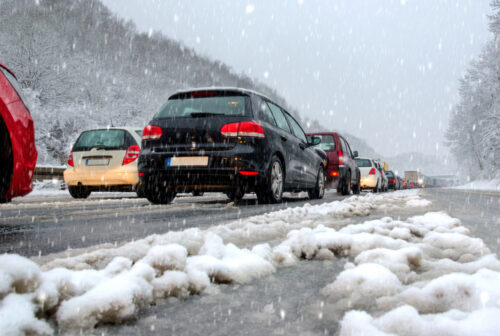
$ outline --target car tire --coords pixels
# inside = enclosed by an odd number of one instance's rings
[[[145,194],[143,185],[140,183],[138,183],[135,189],[137,197],[140,198],[145,198],[146,196]]]
[[[245,192],[240,189],[242,188],[239,188],[235,189],[225,192],[226,195],[231,201],[236,202],[240,201],[244,196],[245,194]]]
[[[76,199],[85,199],[89,197],[91,193],[91,191],[90,189],[83,186],[68,186],[68,190],[71,196]]]
[[[378,193],[380,191],[379,188],[379,183],[377,180],[377,183],[374,189],[373,190],[374,193]]]
[[[256,192],[259,203],[269,203],[273,204],[282,202],[285,176],[286,172],[284,170],[283,165],[281,161],[277,156],[273,156],[270,162],[267,175],[263,184]]]
[[[144,187],[144,193],[146,197],[151,203],[156,204],[167,204],[171,203],[176,196],[176,192],[169,189],[163,182],[163,186],[161,180],[154,178],[150,178],[147,183]]]
[[[358,195],[358,193],[359,195],[361,190],[360,185],[360,178],[358,178],[357,184],[352,187],[353,193],[354,194]]]
[[[0,203],[11,201],[6,195],[10,187],[12,181],[13,169],[13,157],[12,146],[9,133],[6,125],[0,115],[0,162],[2,162],[2,165],[0,165]]]
[[[308,190],[308,195],[310,199],[321,199],[324,197],[325,191],[325,179],[323,167],[319,167],[316,183],[314,189]]]
[[[197,190],[192,192],[192,196],[196,197],[200,197],[204,195],[204,192],[202,191]]]
[[[349,195],[351,191],[351,177],[350,172],[348,172],[345,178],[343,184],[342,182],[341,194],[344,195]]]

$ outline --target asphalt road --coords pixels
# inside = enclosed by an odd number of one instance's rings
[[[172,230],[181,230],[192,227],[205,227],[236,219],[257,215],[292,206],[301,206],[307,202],[314,204],[334,201],[345,198],[334,193],[327,193],[322,200],[311,200],[292,195],[279,205],[259,205],[254,195],[248,195],[236,205],[231,204],[225,195],[218,193],[207,194],[202,197],[179,196],[170,205],[151,205],[146,199],[137,199],[133,193],[96,193],[86,200],[74,200],[67,194],[52,196],[33,196],[17,199],[13,203],[0,206],[0,253],[16,253],[27,257],[51,254],[69,249],[83,248],[106,243],[117,244],[146,237],[152,234],[160,234]]]

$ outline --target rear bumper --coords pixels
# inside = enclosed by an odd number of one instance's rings
[[[376,176],[371,175],[366,177],[361,177],[360,184],[361,188],[375,188],[377,184],[377,180]]]
[[[257,146],[252,146],[248,144],[240,144],[230,150],[206,152],[153,152],[145,149],[140,155],[138,165],[141,175],[141,181],[145,187],[159,185],[164,185],[179,192],[184,191],[188,192],[193,190],[210,191],[224,191],[233,189],[238,186],[247,192],[255,191],[256,187],[264,181],[270,155]],[[195,166],[167,167],[167,159],[175,156],[179,157],[194,156],[208,156],[208,165],[203,167]],[[257,174],[249,176],[240,174],[240,172],[251,172]]]
[[[335,189],[338,187],[339,181],[345,177],[347,173],[348,169],[348,167],[344,166],[333,165],[329,165],[328,167],[327,165],[326,176],[326,188],[331,188]],[[333,177],[332,173],[338,173],[338,175]]]
[[[98,187],[125,186],[136,186],[139,182],[139,178],[137,168],[133,166],[123,166],[121,167],[104,171],[92,171],[88,172],[78,168],[69,168],[64,171],[64,180],[67,186],[75,186],[80,185]]]

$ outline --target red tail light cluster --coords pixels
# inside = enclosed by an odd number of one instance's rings
[[[68,159],[67,164],[72,167],[74,167],[73,154],[73,152],[71,151]]]
[[[125,156],[123,160],[122,165],[125,165],[130,163],[134,161],[139,157],[140,151],[140,147],[137,145],[131,145],[127,150]]]
[[[142,134],[142,140],[156,140],[160,139],[163,133],[161,127],[149,125],[145,127]]]
[[[265,134],[263,129],[261,125],[254,121],[243,121],[245,122],[240,122],[223,125],[220,131],[224,136],[229,137],[246,137],[265,138]]]
[[[339,165],[343,165],[344,164],[343,161],[343,152],[340,150],[338,151]]]
[[[391,178],[390,181],[391,183],[395,183],[397,181],[393,178]]]
[[[376,169],[375,168],[371,168],[370,172],[369,170],[369,175],[375,175],[376,173]]]

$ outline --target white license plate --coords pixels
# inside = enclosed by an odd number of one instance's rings
[[[195,166],[208,166],[208,156],[195,156],[191,157],[169,157],[166,162],[166,166],[169,167]]]
[[[108,166],[110,160],[108,159],[86,159],[86,166]]]

